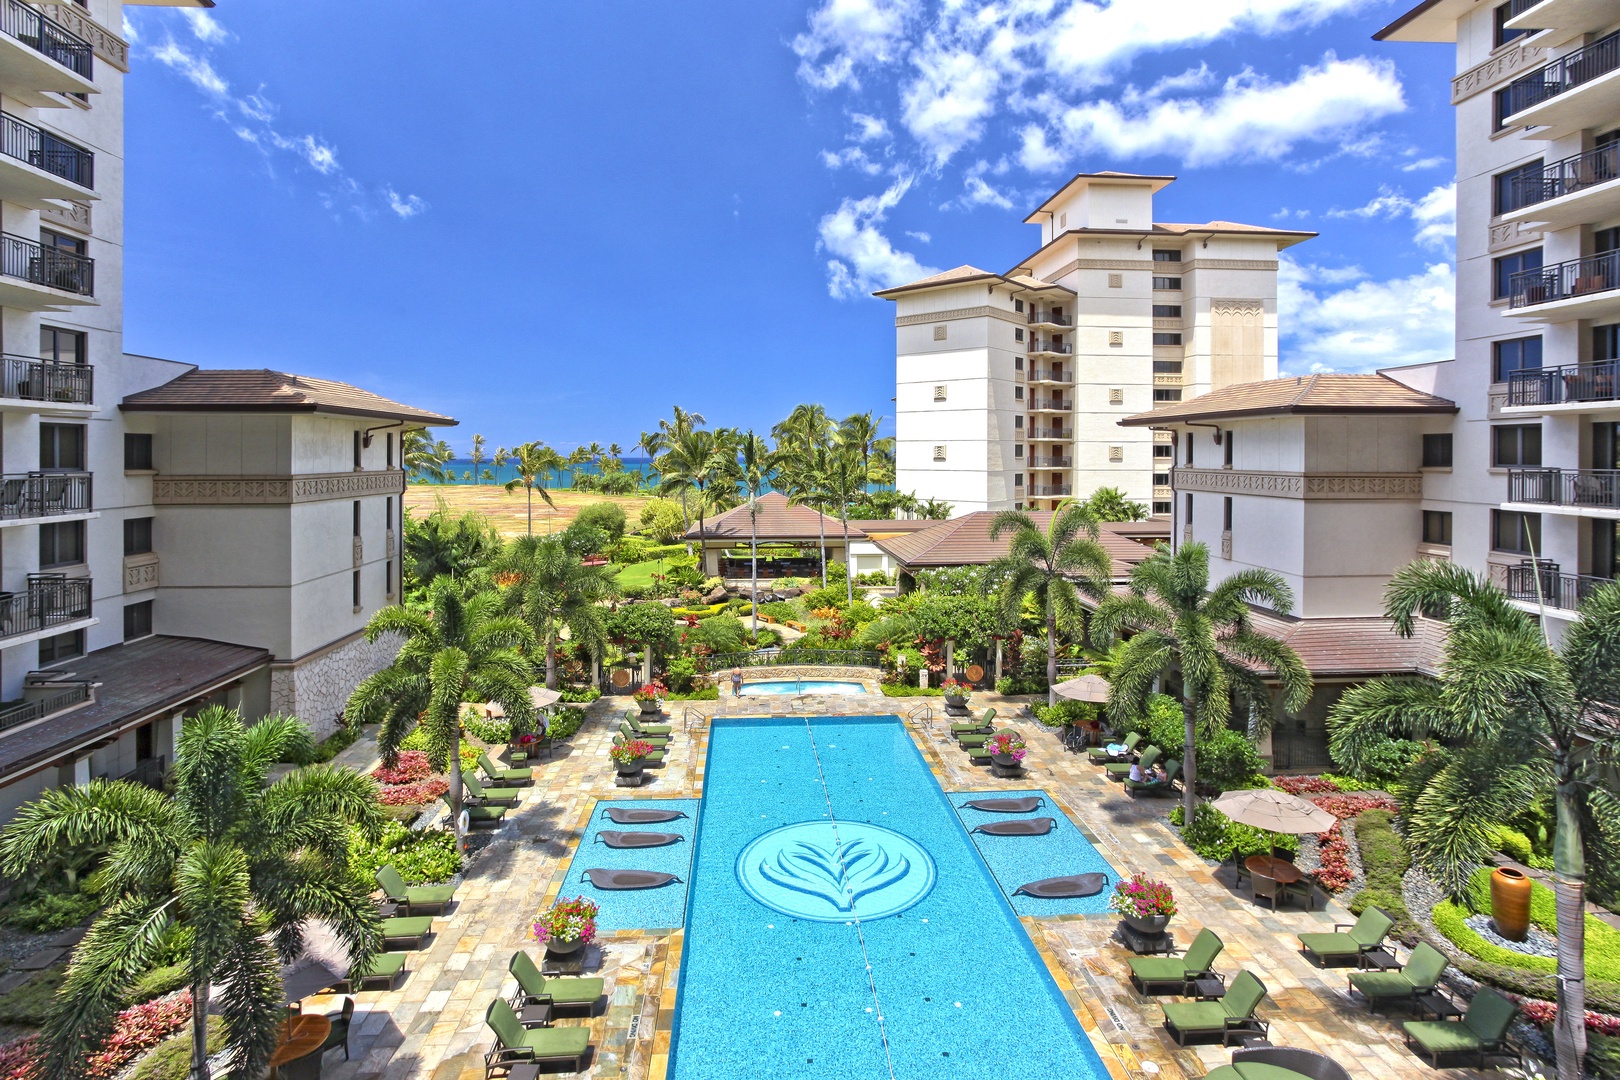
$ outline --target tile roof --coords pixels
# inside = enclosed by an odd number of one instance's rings
[[[1458,409],[1455,402],[1413,389],[1383,374],[1352,374],[1324,373],[1231,385],[1179,403],[1171,403],[1147,413],[1136,414],[1118,422],[1123,426],[1160,426],[1171,423],[1248,416],[1324,413],[1456,413]]]
[[[1010,541],[1010,533],[993,540],[990,531],[997,511],[979,511],[937,523],[933,527],[902,536],[875,539],[877,546],[909,570],[951,566],[987,564],[1006,554]],[[1105,527],[1099,530],[1099,542],[1113,559],[1115,580],[1128,575],[1130,566],[1147,558],[1152,552],[1151,547]],[[1030,511],[1029,516],[1040,529],[1047,529],[1052,517],[1052,511]]]
[[[850,523],[852,530],[858,528],[870,537],[885,534],[895,535],[916,532],[938,524],[937,520],[925,519],[851,519]]]
[[[794,541],[817,540],[824,526],[826,538],[843,540],[844,525],[837,517],[826,516],[804,505],[793,503],[780,493],[770,492],[760,497],[757,522],[751,522],[747,505],[738,506],[703,522],[701,535],[699,523],[694,521],[685,534],[687,538],[714,541],[747,541],[756,536],[759,541]],[[865,535],[853,520],[849,524],[849,539],[865,539]]]
[[[1382,616],[1314,618],[1291,618],[1256,609],[1253,619],[1256,629],[1290,646],[1300,657],[1314,677],[1360,677],[1382,674],[1437,675],[1446,634],[1443,622],[1420,618],[1412,638],[1402,638]]]
[[[275,412],[298,413],[309,412],[373,417],[434,426],[454,426],[454,419],[408,406],[341,382],[262,369],[196,369],[159,386],[127,396],[120,405],[125,411]]]
[[[874,292],[874,296],[883,297],[907,291],[953,284],[959,284],[987,278],[999,279],[1001,275],[966,264],[916,281]]]

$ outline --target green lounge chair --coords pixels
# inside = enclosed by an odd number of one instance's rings
[[[990,763],[992,758],[992,752],[981,745],[974,747],[964,746],[972,763],[978,765],[986,765]],[[1004,734],[1015,735],[1018,733],[1011,729],[1001,729],[993,734]],[[988,740],[991,736],[985,736],[984,741]]]
[[[1117,758],[1110,755],[1106,746],[1093,747],[1088,750],[1089,760],[1094,764],[1102,765],[1113,761],[1128,760],[1143,736],[1136,732],[1129,732],[1122,741],[1126,749],[1123,758]]]
[[[486,1010],[486,1023],[495,1036],[495,1043],[485,1057],[486,1076],[498,1070],[508,1070],[514,1063],[567,1064],[575,1072],[580,1070],[590,1047],[588,1029],[577,1027],[547,1027],[525,1028],[509,1004],[496,998]]]
[[[1242,971],[1233,980],[1224,997],[1212,1002],[1174,1003],[1163,1005],[1164,1025],[1179,1045],[1185,1045],[1187,1038],[1194,1036],[1219,1035],[1224,1046],[1232,1032],[1263,1031],[1266,1023],[1254,1017],[1254,1011],[1268,994],[1264,984],[1250,972]]]
[[[463,785],[474,799],[481,805],[515,807],[522,794],[521,789],[500,787],[485,787],[471,772],[463,772],[462,777]]]
[[[1183,957],[1132,957],[1128,961],[1131,972],[1131,981],[1138,991],[1146,995],[1161,992],[1180,994],[1188,991],[1195,979],[1211,976],[1214,959],[1224,950],[1224,944],[1214,932],[1205,927],[1196,937]]]
[[[380,921],[386,949],[402,948],[413,950],[420,949],[426,936],[431,932],[432,917],[426,916],[392,917]]]
[[[1154,795],[1172,793],[1181,771],[1181,762],[1174,758],[1165,760],[1166,776],[1164,780],[1142,781],[1131,781],[1127,770],[1124,785],[1128,795],[1133,797],[1139,794]]]
[[[1116,783],[1122,783],[1129,778],[1132,767],[1132,763],[1125,761],[1106,764],[1105,768],[1109,780]],[[1138,762],[1144,772],[1162,756],[1162,752],[1157,746],[1149,746],[1143,751]]]
[[[522,786],[532,783],[533,770],[529,768],[503,768],[490,759],[486,750],[478,753],[477,763],[492,784],[512,784]]]
[[[468,817],[469,827],[485,826],[497,827],[504,821],[508,808],[504,806],[483,806],[471,804],[464,802],[462,808]],[[450,801],[447,794],[440,797],[449,807]]]
[[[383,989],[392,990],[397,979],[405,970],[406,952],[384,952],[375,954],[363,969],[355,968],[351,969],[346,980],[350,992],[357,992],[365,989],[371,984],[381,982]]]
[[[671,740],[668,736],[657,736],[644,734],[635,730],[627,721],[622,721],[619,728],[619,734],[629,740],[639,740],[647,742],[660,749],[667,747]]]
[[[1379,947],[1393,925],[1393,919],[1380,909],[1372,907],[1366,909],[1354,924],[1335,924],[1335,933],[1309,933],[1299,935],[1301,950],[1307,957],[1313,956],[1325,967],[1331,960],[1346,959],[1359,963],[1362,954]]]
[[[626,713],[624,719],[641,737],[670,737],[673,730],[673,725],[658,723],[645,723],[641,720],[639,710]]]
[[[1433,1066],[1438,1068],[1441,1054],[1476,1054],[1480,1067],[1484,1066],[1486,1053],[1499,1048],[1518,1010],[1517,1005],[1488,986],[1477,991],[1461,1021],[1407,1021],[1403,1025],[1407,1045],[1421,1056],[1427,1056]]]
[[[661,764],[665,761],[666,749],[654,747],[642,760]],[[623,735],[615,735],[613,738],[613,745],[622,745],[627,741]]]
[[[1408,1000],[1433,991],[1449,965],[1447,958],[1427,943],[1420,943],[1412,951],[1405,966],[1397,971],[1359,971],[1348,975],[1349,984],[1367,998],[1371,1011],[1376,1012],[1380,1002]]]
[[[385,864],[376,871],[375,878],[388,900],[403,906],[407,915],[415,914],[417,909],[435,909],[441,914],[453,898],[456,890],[456,886],[407,886],[392,864]]]
[[[526,951],[518,951],[513,954],[509,962],[509,971],[518,982],[518,992],[513,1001],[515,1008],[532,1004],[544,999],[550,999],[554,1009],[574,1007],[585,1007],[592,1011],[603,995],[605,984],[602,978],[545,978]]]
[[[997,714],[995,708],[986,710],[980,719],[952,723],[951,728],[953,736],[958,737],[965,734],[983,733],[988,734],[993,730],[992,726]]]

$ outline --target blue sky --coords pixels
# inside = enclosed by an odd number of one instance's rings
[[[893,310],[870,291],[965,262],[1005,271],[1038,243],[1026,213],[1074,172],[1111,169],[1179,175],[1155,202],[1160,221],[1232,220],[1318,230],[1322,236],[1287,252],[1282,281],[1283,371],[1354,370],[1451,356],[1453,148],[1449,46],[1375,44],[1370,35],[1408,5],[1377,0],[745,0],[447,4],[221,0],[212,12],[127,8],[135,68],[127,83],[126,349],[217,367],[268,367],[341,379],[460,418],[453,446],[482,431],[494,446],[538,438],[565,449],[588,441],[631,443],[677,403],[718,423],[767,428],[800,401],[821,401],[832,414],[893,411]]]

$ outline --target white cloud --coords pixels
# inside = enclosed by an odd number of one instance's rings
[[[1422,158],[1400,166],[1403,172],[1411,172],[1444,166],[1449,162],[1448,158],[1440,156],[1431,156]]]
[[[1381,185],[1378,195],[1362,206],[1346,210],[1336,209],[1326,213],[1331,218],[1396,219],[1408,216],[1417,227],[1413,238],[1421,245],[1444,248],[1455,238],[1456,197],[1455,182],[1437,187],[1416,200],[1408,198],[1401,191]]]
[[[1446,360],[1453,357],[1455,274],[1450,264],[1436,263],[1413,275],[1382,281],[1372,280],[1355,268],[1329,269],[1297,262],[1284,254],[1280,260],[1278,288],[1279,325],[1282,331],[1281,367],[1284,374],[1304,374],[1316,371],[1367,371],[1381,367]]]
[[[387,187],[384,192],[390,209],[403,220],[416,216],[428,208],[426,202],[416,195],[400,195],[391,187]]]
[[[993,113],[1001,75],[994,64],[970,50],[941,48],[930,39],[916,57],[917,77],[901,91],[901,118],[907,130],[924,148],[938,165],[944,164],[958,149],[981,138],[985,122]]]
[[[1040,173],[1057,171],[1063,164],[1066,158],[1063,153],[1049,144],[1044,130],[1036,124],[1030,124],[1023,128],[1021,135],[1021,144],[1019,155],[1020,164],[1028,171]]]
[[[122,34],[126,41],[132,44],[137,44],[140,38],[135,26],[130,21],[126,15],[122,15]]]
[[[1200,63],[1198,68],[1188,70],[1178,75],[1161,78],[1146,92],[1148,97],[1161,97],[1175,92],[1205,89],[1214,85],[1217,80],[1215,74],[1206,63]]]
[[[896,250],[879,228],[912,185],[912,177],[906,176],[898,179],[880,194],[856,199],[844,198],[837,209],[820,220],[818,248],[833,256],[827,262],[829,295],[841,299],[861,296],[872,291],[928,276],[937,271],[923,265],[910,253]]]
[[[931,243],[931,234],[925,231],[915,231],[909,230],[904,234],[922,243]]]
[[[222,97],[229,92],[229,83],[216,72],[207,59],[188,52],[179,46],[171,39],[152,51],[152,57],[183,76],[198,89],[213,97]]]
[[[854,168],[868,175],[876,175],[883,171],[883,166],[870,158],[861,146],[848,146],[837,152],[822,150],[819,156],[826,167],[834,170],[846,167]]]
[[[192,33],[198,40],[208,44],[217,44],[232,36],[214,17],[204,10],[193,8],[184,8],[182,14],[189,24]]]
[[[850,118],[856,126],[856,130],[850,137],[851,141],[861,142],[886,141],[893,137],[886,121],[881,118],[861,113],[851,113]]]
[[[792,47],[800,59],[799,76],[811,86],[824,90],[846,85],[859,87],[857,69],[871,65],[881,66],[891,63],[904,52],[907,23],[914,17],[919,6],[918,0],[826,0],[810,16],[809,29],[793,38]]]

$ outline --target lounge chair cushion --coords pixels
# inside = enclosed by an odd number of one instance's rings
[[[492,780],[497,782],[506,781],[522,782],[532,780],[533,768],[502,768],[489,758],[487,752],[480,751],[477,760],[479,765]]]
[[[523,1028],[509,1005],[500,999],[492,1001],[486,1013],[486,1023],[494,1033],[502,1048],[509,1050],[529,1050],[535,1058],[549,1060],[579,1058],[588,1050],[590,1033],[586,1027],[553,1027]]]
[[[1349,976],[1350,983],[1368,999],[1412,997],[1415,992],[1411,982],[1401,971],[1358,971]]]
[[[643,723],[639,721],[631,721],[632,726],[640,733],[651,736],[669,736],[673,729],[673,725],[667,724],[657,724]]]
[[[1280,1066],[1261,1062],[1242,1062],[1220,1066],[1206,1074],[1204,1080],[1312,1080],[1308,1076]]]
[[[1321,956],[1353,956],[1361,952],[1361,947],[1345,933],[1309,933],[1299,935],[1299,939],[1307,950]]]
[[[531,997],[550,996],[554,1004],[563,1005],[593,1004],[602,997],[606,982],[600,978],[547,978],[542,975],[526,951],[515,952],[509,962],[509,970],[517,980],[520,988],[524,994]]]
[[[1101,764],[1110,761],[1111,757],[1106,746],[1091,748],[1088,752],[1088,756],[1093,763]],[[1139,733],[1132,732],[1125,736],[1121,743],[1126,747],[1126,755],[1133,752],[1141,737]]]
[[[1463,1024],[1450,1021],[1408,1021],[1403,1024],[1404,1032],[1431,1054],[1479,1051],[1484,1044],[1481,1039]]]
[[[359,983],[372,980],[387,980],[391,986],[393,981],[404,969],[407,955],[403,952],[375,953],[363,968],[355,967],[349,973],[348,979],[357,989]]]
[[[467,806],[462,807],[471,822],[482,821],[495,821],[502,820],[507,812],[507,807]]]
[[[382,933],[385,941],[419,941],[431,930],[432,918],[427,916],[387,918],[381,921]]]
[[[1220,1002],[1168,1003],[1162,1006],[1166,1023],[1183,1032],[1225,1032],[1229,1015]]]
[[[1130,957],[1128,963],[1133,976],[1139,982],[1144,984],[1171,983],[1181,984],[1185,982],[1187,970],[1185,961],[1179,958],[1153,957]]]
[[[621,722],[619,732],[627,740],[639,740],[648,742],[657,747],[666,747],[671,739],[667,737],[638,732],[626,722]]]
[[[1433,990],[1449,964],[1443,954],[1426,943],[1420,943],[1414,948],[1407,964],[1400,971],[1373,971],[1352,973],[1349,977],[1350,984],[1369,999],[1408,997]]]
[[[1109,778],[1112,782],[1122,782],[1129,778],[1132,766],[1129,762],[1117,762],[1104,765]],[[1157,762],[1162,753],[1156,746],[1150,746],[1142,754],[1139,759],[1139,764],[1144,771]]]

